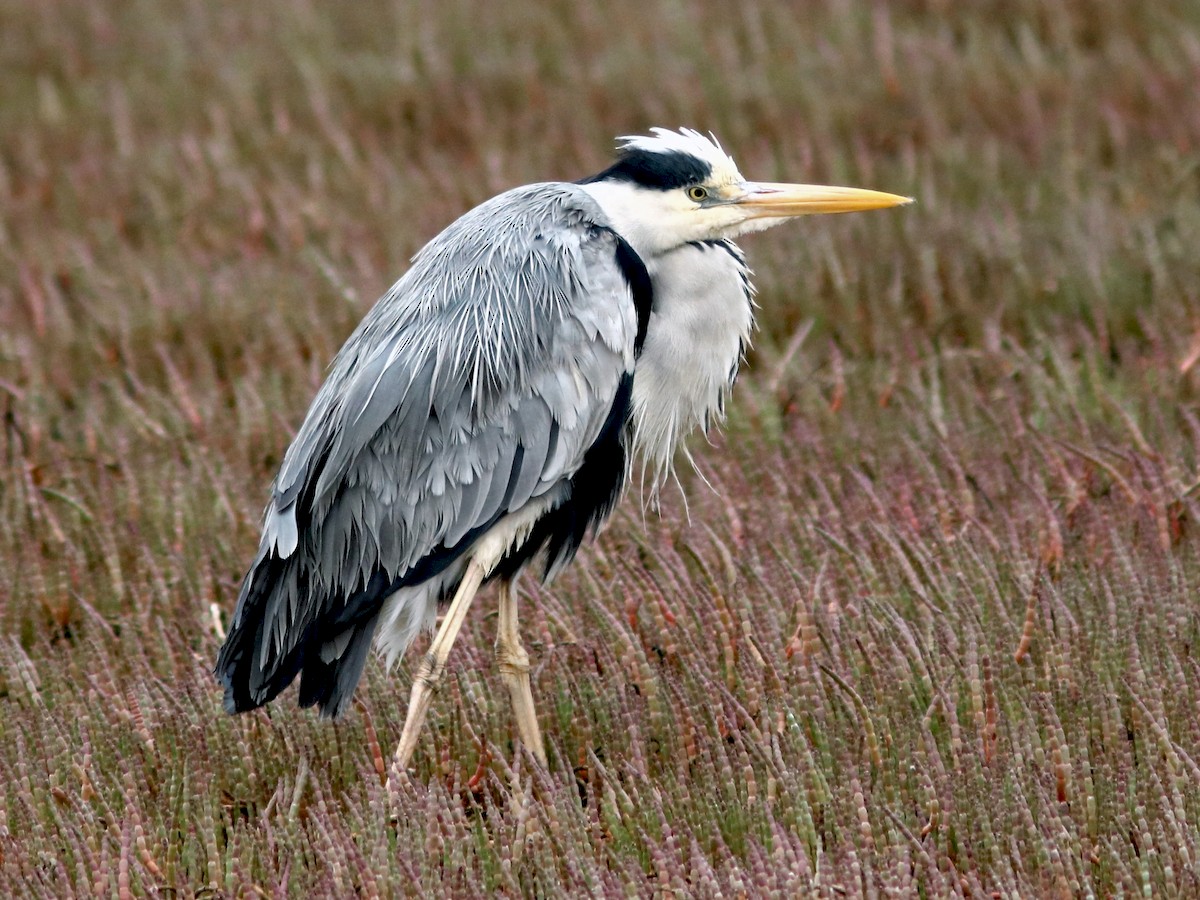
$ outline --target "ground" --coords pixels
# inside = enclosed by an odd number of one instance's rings
[[[852,2],[381,3],[29,2],[0,0],[0,784],[0,893],[41,895],[760,895],[1179,896],[1200,893],[1200,544],[1200,6],[1190,2]],[[475,603],[418,749],[412,778],[389,798],[379,773],[400,731],[411,669],[369,666],[356,708],[335,725],[295,708],[289,693],[267,712],[228,718],[209,672],[244,569],[252,557],[268,484],[332,354],[417,248],[466,208],[516,183],[581,177],[605,166],[615,137],[657,125],[713,129],[750,178],[852,184],[916,196],[906,209],[802,221],[744,241],[759,284],[760,323],[724,432],[700,441],[657,515],[632,492],[601,539],[549,588],[526,582],[522,613],[551,768],[539,772],[516,753],[505,691],[491,664],[495,595]]]

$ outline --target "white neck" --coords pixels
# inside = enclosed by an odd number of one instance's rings
[[[739,250],[730,241],[719,244],[688,244],[662,255],[649,266],[654,288],[654,304],[642,352],[636,364],[633,391],[634,442],[654,496],[669,477],[676,452],[688,434],[698,426],[705,429],[723,419],[724,401],[731,387],[753,324],[752,286]]]

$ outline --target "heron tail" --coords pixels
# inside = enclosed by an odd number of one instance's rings
[[[335,717],[344,711],[362,675],[372,642],[380,608],[394,586],[381,570],[365,586],[341,603],[323,604],[327,612],[309,622],[289,648],[264,647],[272,638],[272,624],[281,609],[288,608],[282,599],[290,592],[307,593],[306,579],[293,570],[294,559],[281,559],[271,554],[257,560],[243,583],[233,623],[218,656],[214,674],[225,690],[224,707],[230,713],[246,712],[268,703],[300,675],[299,706],[318,706],[323,717]]]
[[[272,606],[272,595],[278,590],[288,561],[269,555],[256,561],[243,582],[235,614],[216,661],[214,675],[224,688],[224,707],[228,713],[246,712],[268,703],[294,679],[299,670],[301,655],[299,646],[281,657],[267,658],[262,651],[267,640],[266,613]]]

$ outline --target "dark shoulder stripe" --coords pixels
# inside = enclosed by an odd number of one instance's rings
[[[653,285],[647,267],[641,258],[627,241],[613,229],[607,229],[616,239],[616,260],[630,289],[637,314],[637,330],[635,338],[635,355],[640,356],[647,332],[650,315],[653,304]]]
[[[544,579],[572,560],[589,531],[594,532],[611,514],[620,498],[627,478],[627,425],[631,414],[633,373],[624,373],[606,420],[597,438],[585,454],[583,463],[569,481],[567,495],[562,504],[548,512],[539,519],[524,542],[509,552],[492,573],[491,578],[511,579],[534,557],[545,550]]]

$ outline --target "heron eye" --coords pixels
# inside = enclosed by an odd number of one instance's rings
[[[703,201],[708,198],[709,194],[708,190],[701,186],[693,186],[688,189],[687,193],[689,198],[693,201],[698,203]]]

